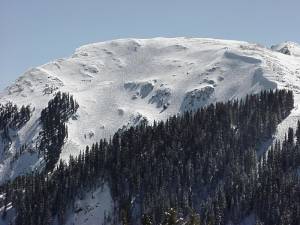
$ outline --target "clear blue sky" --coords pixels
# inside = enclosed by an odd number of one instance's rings
[[[18,77],[28,68],[42,64],[54,59],[71,55],[75,48],[87,43],[119,38],[132,37],[138,37],[143,38],[160,36],[173,37],[178,36],[201,37],[208,37],[243,40],[260,43],[268,46],[287,40],[300,42],[300,0],[294,0],[118,0],[0,0],[0,89],[2,89]]]

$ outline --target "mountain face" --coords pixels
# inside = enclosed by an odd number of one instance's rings
[[[0,104],[11,102],[21,107],[29,105],[31,110],[31,117],[25,124],[17,128],[9,128],[5,136],[1,135],[0,140],[0,181],[2,182],[35,169],[43,169],[45,162],[43,156],[37,152],[37,145],[43,128],[40,121],[41,113],[58,91],[70,93],[78,103],[79,107],[76,112],[66,123],[68,127],[68,137],[61,150],[60,158],[66,160],[71,155],[76,155],[88,145],[97,142],[101,138],[108,138],[120,129],[139,124],[142,120],[146,119],[151,123],[155,120],[164,120],[171,116],[185,111],[194,110],[211,103],[245,97],[248,94],[255,94],[263,90],[287,88],[294,92],[295,108],[287,118],[278,126],[276,137],[282,139],[288,127],[294,127],[300,115],[298,104],[300,100],[300,46],[289,42],[274,46],[270,49],[258,45],[245,42],[194,38],[156,38],[154,39],[124,39],[86,45],[78,48],[71,57],[54,61],[27,71],[13,84],[4,90],[0,95]],[[84,218],[79,216],[82,212],[70,217],[70,224],[74,223],[83,224]],[[91,203],[99,204],[91,197],[90,200],[81,200],[75,204],[84,205]],[[106,202],[111,202],[110,197],[106,192],[104,196]],[[19,148],[23,148],[22,153],[15,157]],[[93,214],[94,207],[86,215]],[[112,208],[111,204],[107,203],[107,207]]]

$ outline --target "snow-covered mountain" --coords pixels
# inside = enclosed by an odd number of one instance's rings
[[[293,90],[295,97],[295,107],[290,116],[279,125],[277,135],[281,139],[288,126],[295,126],[300,114],[298,107],[300,103],[300,45],[288,42],[274,46],[270,49],[259,45],[245,42],[210,39],[192,38],[155,38],[153,39],[123,39],[86,45],[78,48],[71,57],[54,61],[27,71],[13,84],[4,90],[0,95],[0,103],[11,101],[21,106],[29,104],[34,111],[29,122],[19,130],[10,132],[12,142],[8,147],[0,137],[0,181],[13,178],[28,171],[43,166],[43,160],[35,151],[37,138],[41,129],[39,120],[41,111],[57,91],[68,92],[74,96],[80,106],[75,117],[68,122],[68,138],[62,150],[61,159],[68,159],[69,155],[76,155],[87,146],[104,137],[108,138],[119,129],[137,124],[145,118],[150,122],[154,120],[163,120],[172,115],[188,110],[194,110],[202,106],[219,101],[225,101],[236,98],[242,98],[248,94],[259,92],[264,89],[285,88]],[[13,158],[17,149],[26,144],[26,150],[18,159]],[[69,218],[72,224],[77,218]],[[106,195],[105,202],[110,197]],[[81,217],[79,223],[83,224]]]
[[[39,119],[41,110],[46,107],[48,102],[58,90],[71,93],[79,103],[80,107],[77,113],[77,119],[69,121],[69,137],[63,149],[61,157],[66,160],[70,154],[76,154],[82,149],[103,137],[108,138],[116,131],[124,126],[134,125],[146,117],[149,121],[165,119],[171,115],[187,110],[195,109],[209,103],[243,97],[247,94],[259,92],[263,89],[284,88],[294,89],[296,104],[300,85],[300,45],[288,42],[274,46],[270,49],[258,45],[245,42],[209,39],[191,38],[156,38],[152,39],[124,39],[86,45],[78,48],[71,57],[54,61],[27,71],[13,84],[4,90],[1,94],[0,103],[11,101],[21,106],[29,104],[34,111],[31,120],[19,131],[12,135],[13,143],[1,158],[0,177],[1,181],[8,177],[14,177],[20,173],[39,165],[40,161],[34,153],[26,153],[14,163],[10,163],[10,159],[14,154],[14,150],[24,144],[28,145],[28,149],[35,148],[35,140],[40,130]],[[297,111],[290,116],[298,116]]]

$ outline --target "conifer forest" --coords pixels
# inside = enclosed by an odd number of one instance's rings
[[[209,105],[196,110],[172,116],[165,121],[151,121],[144,120],[138,125],[117,132],[109,139],[102,139],[87,147],[77,156],[70,156],[69,161],[59,161],[60,151],[68,135],[67,121],[75,115],[80,106],[71,94],[58,92],[41,113],[40,122],[42,129],[39,135],[39,144],[35,150],[44,157],[46,167],[41,171],[35,171],[7,182],[1,186],[0,191],[4,197],[0,203],[4,209],[1,217],[6,218],[6,208],[13,207],[16,213],[15,225],[38,225],[65,224],[68,210],[73,207],[76,198],[83,198],[86,190],[93,190],[105,184],[109,186],[114,204],[113,212],[105,216],[104,224],[143,225],[219,225],[240,224],[244,218],[255,216],[256,225],[300,225],[300,219],[300,121],[296,130],[289,128],[284,141],[274,141],[267,151],[262,151],[262,147],[274,134],[278,124],[289,115],[294,106],[293,92],[286,90],[269,90],[258,94],[248,95],[244,98]],[[29,120],[32,109],[28,106],[18,107],[9,103],[0,107],[0,129],[3,138],[10,129],[21,127]]]

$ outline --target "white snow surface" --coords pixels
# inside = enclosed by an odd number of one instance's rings
[[[13,141],[8,150],[4,152],[4,145],[0,139],[0,182],[10,179],[34,169],[38,169],[43,166],[43,159],[33,152],[41,126],[39,122],[40,113],[57,91],[68,92],[74,96],[80,106],[75,119],[70,119],[68,123],[68,138],[62,150],[61,159],[68,159],[70,155],[76,155],[87,146],[103,138],[108,138],[121,128],[136,124],[144,118],[151,122],[155,120],[165,120],[170,116],[186,110],[195,110],[210,103],[244,97],[248,94],[257,93],[264,89],[284,88],[294,90],[295,102],[295,107],[290,116],[280,124],[274,138],[282,139],[289,125],[294,127],[300,116],[300,55],[300,48],[298,44],[288,42],[275,46],[271,49],[255,44],[237,41],[197,38],[180,38],[122,39],[85,45],[77,49],[71,57],[57,60],[35,68],[30,69],[10,86],[0,93],[0,103],[11,101],[20,106],[30,104],[34,110],[30,121],[18,131],[12,131],[11,137]],[[16,150],[24,144],[28,144],[27,151],[16,160],[12,160]],[[279,50],[286,46],[292,54],[284,54]],[[73,217],[69,220],[74,222],[77,218]]]
[[[283,42],[283,43],[276,45],[272,46],[271,49],[282,53],[292,55],[298,57],[300,57],[300,45],[298,43],[290,42]]]
[[[71,57],[57,60],[35,68],[30,69],[0,94],[0,103],[11,101],[19,105],[30,104],[34,110],[33,115],[29,122],[12,136],[13,142],[8,152],[1,154],[0,163],[0,180],[12,178],[27,171],[40,166],[44,162],[34,153],[26,153],[12,163],[11,161],[16,149],[25,144],[29,145],[28,149],[34,149],[37,136],[41,128],[39,122],[40,113],[57,91],[69,92],[74,95],[80,106],[77,115],[77,119],[72,119],[68,122],[69,132],[69,137],[62,151],[61,158],[68,159],[70,154],[77,155],[82,149],[104,137],[108,138],[121,127],[137,124],[140,118],[146,118],[151,122],[155,120],[164,120],[170,116],[186,110],[194,110],[202,106],[218,101],[225,101],[236,98],[241,98],[250,93],[257,93],[263,89],[286,88],[294,90],[295,96],[295,108],[290,117],[285,120],[279,128],[278,136],[284,133],[286,126],[293,126],[299,115],[300,59],[297,54],[300,49],[299,44],[287,42],[276,46],[269,49],[256,44],[238,41],[179,37],[181,38],[127,39],[122,39],[85,45],[77,49]],[[293,55],[282,54],[276,50],[288,45]],[[4,147],[0,144],[0,154]]]
[[[67,216],[67,220],[66,225],[104,225],[109,223],[105,221],[105,217],[108,218],[113,218],[113,215],[110,214],[113,210],[113,202],[112,198],[110,194],[109,187],[105,184],[94,191],[91,191],[85,194],[85,196],[82,200],[78,199],[76,200],[74,205],[74,209],[70,211],[69,215]]]

